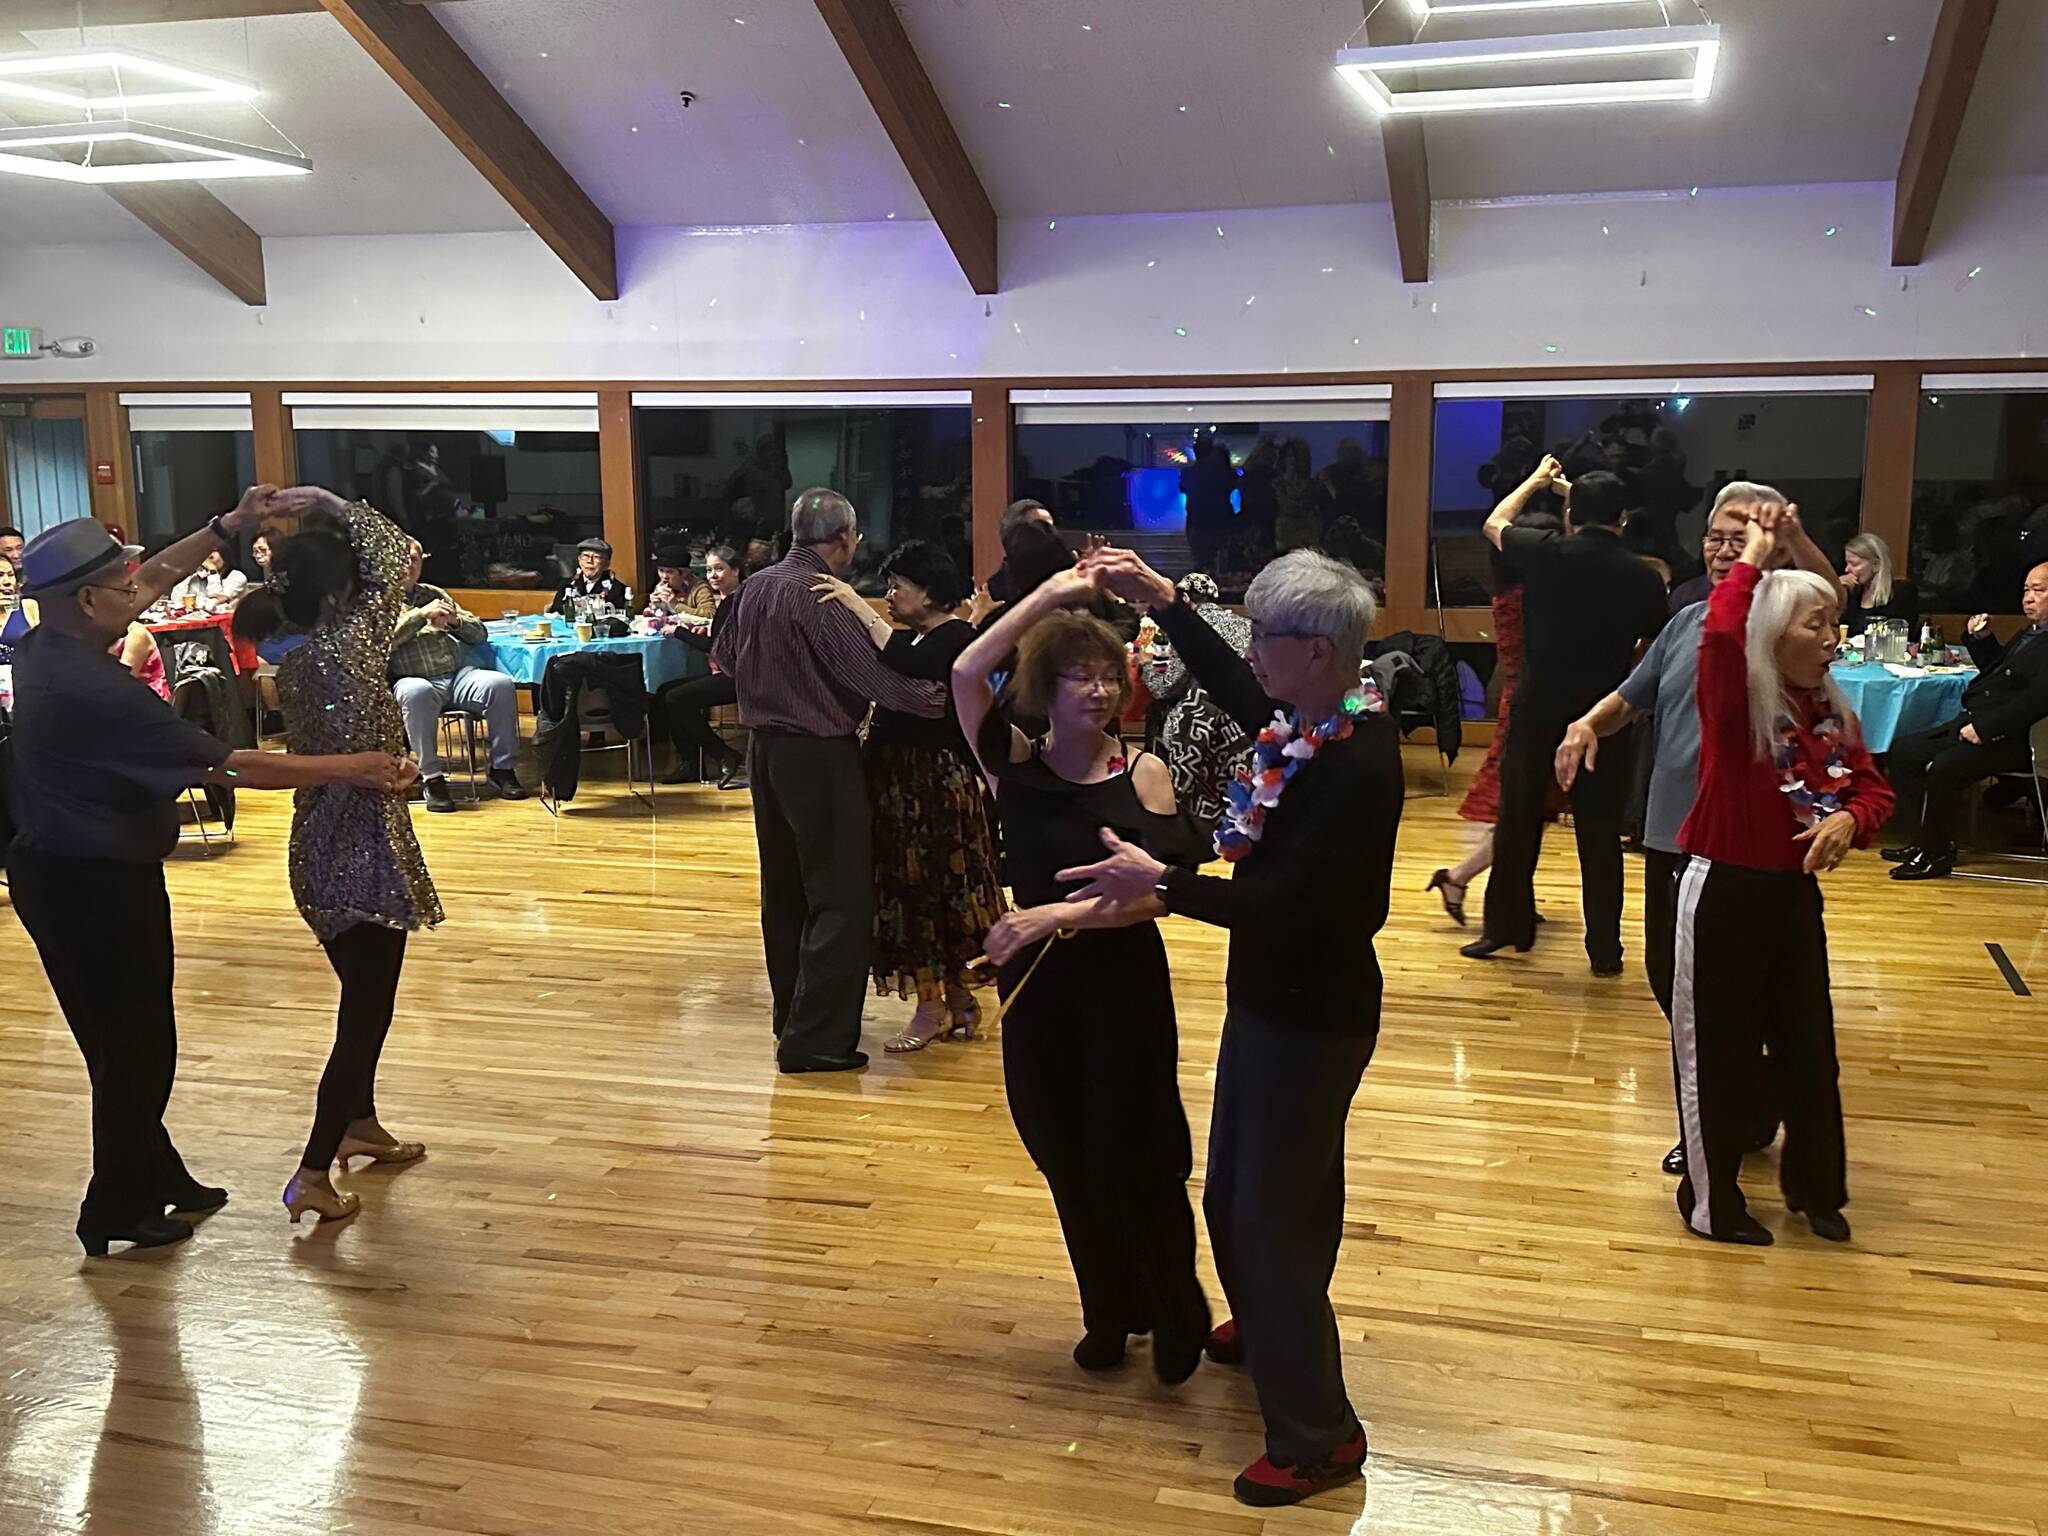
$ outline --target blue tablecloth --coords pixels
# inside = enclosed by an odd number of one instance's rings
[[[493,667],[523,685],[538,685],[551,657],[583,650],[636,653],[641,659],[646,687],[651,693],[670,680],[707,673],[709,669],[707,655],[680,641],[666,636],[633,636],[580,643],[569,625],[558,618],[550,619],[553,638],[543,643],[528,643],[521,637],[538,622],[531,617],[487,622],[488,645],[470,648],[477,665]]]
[[[1883,664],[1837,665],[1831,675],[1860,719],[1867,745],[1873,753],[1887,752],[1896,736],[1928,729],[1959,714],[1962,694],[1976,675],[1975,669],[1917,677],[1899,677],[1887,671]]]

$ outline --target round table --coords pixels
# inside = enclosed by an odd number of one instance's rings
[[[225,674],[239,674],[246,669],[232,642],[230,631],[233,610],[211,612],[201,609],[188,613],[173,611],[168,615],[152,619],[146,615],[141,621],[146,629],[161,642],[167,639],[187,639],[205,642],[214,654],[216,663]]]
[[[523,637],[540,622],[536,616],[487,622],[488,643],[469,649],[477,664],[500,671],[523,686],[538,687],[551,657],[582,651],[634,653],[641,658],[645,685],[650,695],[667,681],[708,672],[707,656],[681,641],[664,636],[631,635],[617,639],[578,640],[571,626],[557,617],[549,617],[550,639],[531,644]]]
[[[1926,730],[1949,720],[1960,712],[1962,694],[1977,674],[1973,668],[1901,677],[1879,663],[1834,666],[1832,677],[1861,721],[1866,744],[1873,753],[1885,753],[1899,735]]]

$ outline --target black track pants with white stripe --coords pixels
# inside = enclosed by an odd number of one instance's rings
[[[1844,1139],[1821,892],[1817,880],[1803,873],[1760,871],[1694,858],[1679,877],[1671,1034],[1680,1125],[1689,1170],[1676,1195],[1680,1214],[1697,1233],[1721,1235],[1747,1210],[1738,1182],[1760,1037],[1768,1044],[1774,1061],[1786,1129],[1780,1177],[1788,1207],[1804,1210],[1837,1210],[1847,1203]]]

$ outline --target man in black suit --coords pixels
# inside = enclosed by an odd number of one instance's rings
[[[1506,730],[1493,866],[1486,893],[1484,935],[1460,951],[1469,958],[1487,959],[1509,945],[1524,952],[1534,944],[1536,916],[1532,881],[1540,850],[1543,808],[1555,753],[1568,725],[1624,681],[1645,642],[1656,635],[1666,619],[1664,584],[1646,563],[1622,545],[1619,532],[1628,497],[1623,481],[1606,471],[1591,471],[1568,483],[1556,458],[1546,457],[1522,485],[1503,499],[1483,527],[1486,535],[1523,579],[1525,662]],[[1601,753],[1597,774],[1577,776],[1570,791],[1580,864],[1587,955],[1595,976],[1621,974],[1622,823],[1633,755]],[[1565,493],[1565,537],[1553,529],[1516,528],[1515,519],[1532,498],[1553,488]]]
[[[2022,606],[2029,623],[2009,644],[2001,644],[1991,632],[1989,615],[1980,614],[1969,620],[1965,642],[1980,673],[1963,694],[1961,714],[1934,729],[1895,738],[1888,755],[1887,771],[1896,791],[1900,818],[1918,817],[1917,834],[1909,845],[1883,851],[1896,865],[1893,880],[1936,879],[1952,874],[1955,861],[1953,827],[1962,796],[1972,784],[1998,774],[2030,769],[2030,730],[2048,711],[2048,570],[2048,562],[2031,568],[2023,586]]]

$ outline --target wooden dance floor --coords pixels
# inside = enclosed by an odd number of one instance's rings
[[[234,1200],[182,1248],[86,1263],[69,1234],[88,1152],[84,1073],[23,932],[0,920],[0,1093],[8,1134],[0,1239],[0,1532],[236,1536],[1098,1533],[1374,1532],[1376,1536],[1891,1536],[2048,1530],[2048,1041],[2040,998],[2018,995],[1986,950],[2001,945],[2021,979],[2048,989],[2044,891],[1970,882],[1899,888],[1864,854],[1828,883],[1856,1241],[1832,1248],[1783,1211],[1767,1154],[1745,1180],[1775,1249],[1717,1247],[1686,1235],[1657,1162],[1674,1137],[1666,1035],[1639,968],[1640,864],[1630,860],[1629,974],[1610,983],[1586,972],[1569,840],[1554,837],[1539,888],[1551,920],[1528,960],[1472,964],[1423,882],[1462,847],[1463,828],[1417,756],[1388,932],[1386,1023],[1351,1122],[1349,1219],[1336,1290],[1352,1395],[1372,1434],[1369,1481],[1281,1513],[1236,1506],[1229,1479],[1262,1448],[1249,1380],[1206,1364],[1183,1390],[1159,1388],[1142,1347],[1123,1371],[1089,1380],[1070,1364],[1078,1311],[1051,1205],[1008,1121],[995,1042],[881,1055],[907,1004],[871,1002],[865,1075],[780,1079],[772,1067],[746,796],[665,789],[657,827],[615,781],[595,781],[558,822],[533,803],[416,820],[451,920],[413,943],[379,1098],[386,1123],[432,1147],[422,1166],[352,1176],[366,1210],[335,1233],[289,1227],[277,1199],[306,1131],[336,987],[285,889],[287,797],[249,794],[234,848],[174,859],[183,1058],[170,1121],[196,1174],[231,1186]],[[1222,935],[1170,924],[1198,1188],[1221,1010]]]

